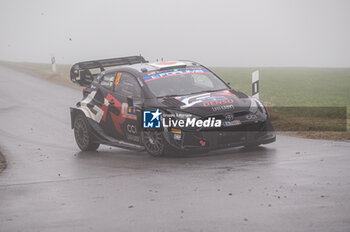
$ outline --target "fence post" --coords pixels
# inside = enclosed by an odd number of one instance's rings
[[[52,72],[55,73],[56,71],[56,67],[55,58],[53,55],[51,58],[52,68]]]
[[[259,71],[257,70],[252,73],[252,97],[259,99]]]

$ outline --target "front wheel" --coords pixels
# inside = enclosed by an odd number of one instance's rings
[[[94,151],[98,148],[100,144],[92,142],[92,137],[89,126],[87,120],[85,116],[81,114],[80,114],[75,117],[74,122],[74,133],[76,142],[79,148],[83,151]]]
[[[158,130],[147,130],[142,132],[142,141],[145,148],[147,152],[151,155],[156,157],[163,156],[168,153],[172,152],[172,148],[164,138],[162,132]]]

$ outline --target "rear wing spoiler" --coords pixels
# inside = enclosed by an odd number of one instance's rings
[[[109,67],[125,65],[129,65],[139,63],[149,63],[141,56],[131,56],[127,57],[114,58],[98,60],[80,62],[73,65],[70,71],[70,78],[73,83],[77,83],[81,86],[89,86],[90,84],[93,80],[93,76],[90,71],[90,69],[94,69],[99,68],[101,72],[105,70],[105,67]]]

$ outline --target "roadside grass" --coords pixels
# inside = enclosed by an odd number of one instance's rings
[[[350,140],[350,106],[350,68],[336,68],[272,67],[257,68],[255,67],[244,68],[234,67],[212,67],[211,69],[231,85],[235,89],[239,90],[251,96],[251,73],[256,70],[260,70],[260,99],[268,106],[272,121],[277,130],[287,134],[310,138],[342,140]],[[25,63],[0,62],[0,64],[17,69],[30,74],[39,76],[55,82],[77,88],[77,86],[70,81],[69,74],[71,65],[65,64],[61,65],[57,64],[57,71],[54,75],[51,71],[51,64]],[[344,116],[339,113],[337,107],[347,107],[346,115]],[[347,130],[342,132],[339,128],[344,128],[344,123]],[[318,107],[324,107],[319,111]],[[288,110],[281,110],[283,107]]]
[[[275,68],[270,67],[260,68],[253,68],[214,67],[212,70],[225,80],[230,83],[232,87],[245,93],[251,96],[251,73],[257,69],[260,73],[260,98],[267,106],[273,106],[269,110],[273,124],[278,131],[288,132],[288,134],[311,138],[323,139],[350,140],[350,108],[350,68],[302,68],[304,67],[286,68],[281,67]],[[342,115],[338,107],[346,107],[346,116]],[[275,111],[284,107],[288,112]],[[343,131],[339,130],[340,127],[344,129],[344,125],[347,131]],[[319,107],[324,107],[321,111]],[[323,115],[314,115],[321,113]]]
[[[24,62],[18,63],[14,62],[10,62],[0,61],[0,65],[11,68],[26,73],[30,75],[37,76],[50,81],[75,88],[81,88],[71,82],[69,77],[70,69],[71,65],[65,64],[57,64],[56,67],[56,73],[53,73],[51,69],[51,64],[34,63]]]
[[[350,68],[232,68],[214,67],[213,70],[226,81],[230,82],[232,87],[240,90],[251,96],[251,73],[256,70],[260,70],[260,98],[265,101],[277,106],[324,106],[328,107],[333,106],[350,106]]]

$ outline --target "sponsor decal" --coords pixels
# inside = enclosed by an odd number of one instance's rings
[[[222,123],[224,127],[233,126],[241,125],[242,124],[240,120],[235,120],[231,121],[226,121]]]
[[[117,108],[119,112],[122,112],[123,105],[114,97],[110,94],[109,93],[105,99],[104,98],[104,103],[101,107],[104,113],[102,117],[102,121],[106,121],[107,117],[107,114],[109,107],[113,107]],[[117,114],[110,112],[110,115],[113,123],[117,132],[123,135],[125,134],[121,128],[121,126],[125,121],[126,117],[124,117],[122,113]],[[114,102],[113,106],[109,104],[109,102]]]
[[[102,109],[104,112],[102,119],[104,121],[106,121],[108,109],[109,106],[110,108],[110,105],[108,102],[114,102],[114,103],[111,107],[114,107],[118,109],[120,113],[121,111],[122,113],[122,104],[114,97],[110,94],[108,94],[105,101],[105,104],[102,105]],[[114,113],[110,112],[111,118],[116,130],[119,132],[117,133],[124,135],[124,133],[122,129],[121,130],[121,125],[124,123],[126,118],[121,115],[123,114],[119,113],[119,115],[118,115]]]
[[[233,110],[235,108],[234,105],[230,104],[232,105],[221,105],[212,107],[212,110],[215,112],[220,111]]]
[[[203,104],[208,103],[215,101],[219,101],[226,100],[228,99],[224,96],[219,96],[221,95],[217,96],[214,96],[216,95],[212,96],[211,95],[207,98],[202,99],[202,102]]]
[[[193,105],[201,103],[203,100],[204,99],[210,97],[210,93],[206,93],[202,94],[190,96],[186,96],[178,97],[175,98],[179,100],[183,103],[185,104],[180,107],[183,109],[193,106]]]
[[[130,114],[128,113],[129,109],[128,104],[119,102],[117,99],[110,94],[109,93],[105,99],[104,98],[104,103],[101,108],[102,108],[103,114],[101,118],[102,121],[106,121],[107,117],[107,113],[109,112],[113,123],[117,132],[123,135],[125,134],[121,128],[121,125],[123,125],[126,119],[137,120],[136,112],[135,114]],[[115,107],[120,113],[117,114],[109,110],[108,111],[109,107]],[[110,101],[115,103],[113,105],[109,104]]]
[[[110,77],[109,80],[109,86],[112,87],[113,85],[114,77]]]
[[[224,90],[219,92],[218,92],[215,94],[230,96],[237,96],[234,94],[229,90]]]
[[[130,107],[128,107],[128,114],[132,115],[136,115],[136,107],[132,106]]]
[[[136,111],[136,107],[133,106],[129,107],[127,103],[122,103],[122,111],[121,109],[122,115],[123,117],[134,120],[137,120]]]
[[[202,106],[207,107],[221,105],[232,104],[231,108],[233,108],[232,102],[234,104],[234,100],[230,98],[227,98],[227,96],[236,96],[229,91],[226,90],[215,93],[205,93],[196,95],[175,97],[175,98],[185,104],[180,107],[183,109],[193,106],[197,104],[201,104]]]
[[[208,102],[204,102],[201,104],[205,107],[213,106],[218,105],[223,105],[232,103],[235,101],[232,99],[218,100],[214,99],[216,100],[212,99],[214,100]]]
[[[116,76],[115,83],[115,85],[119,85],[118,84],[122,75],[121,71],[120,73],[119,71]]]
[[[105,112],[104,111],[102,107],[102,109],[96,105],[95,105],[91,108],[90,106],[92,101],[95,97],[97,92],[96,91],[92,91],[84,100],[80,102],[80,108],[82,108],[85,112],[89,112],[84,114],[86,115],[86,116],[97,122],[100,122]],[[102,106],[103,108],[103,105]]]
[[[140,138],[141,137],[137,136],[137,129],[136,125],[132,124],[128,124],[126,125],[126,129],[127,131],[126,136],[129,141],[137,142],[138,143],[140,142]]]
[[[181,140],[181,134],[174,134],[173,136],[175,140]]]
[[[127,131],[131,134],[137,134],[137,130],[136,126],[131,124],[127,124]]]
[[[163,78],[176,76],[192,74],[207,74],[212,73],[208,70],[204,69],[187,69],[183,70],[179,70],[167,72],[159,73],[143,77],[143,80],[146,82]]]

